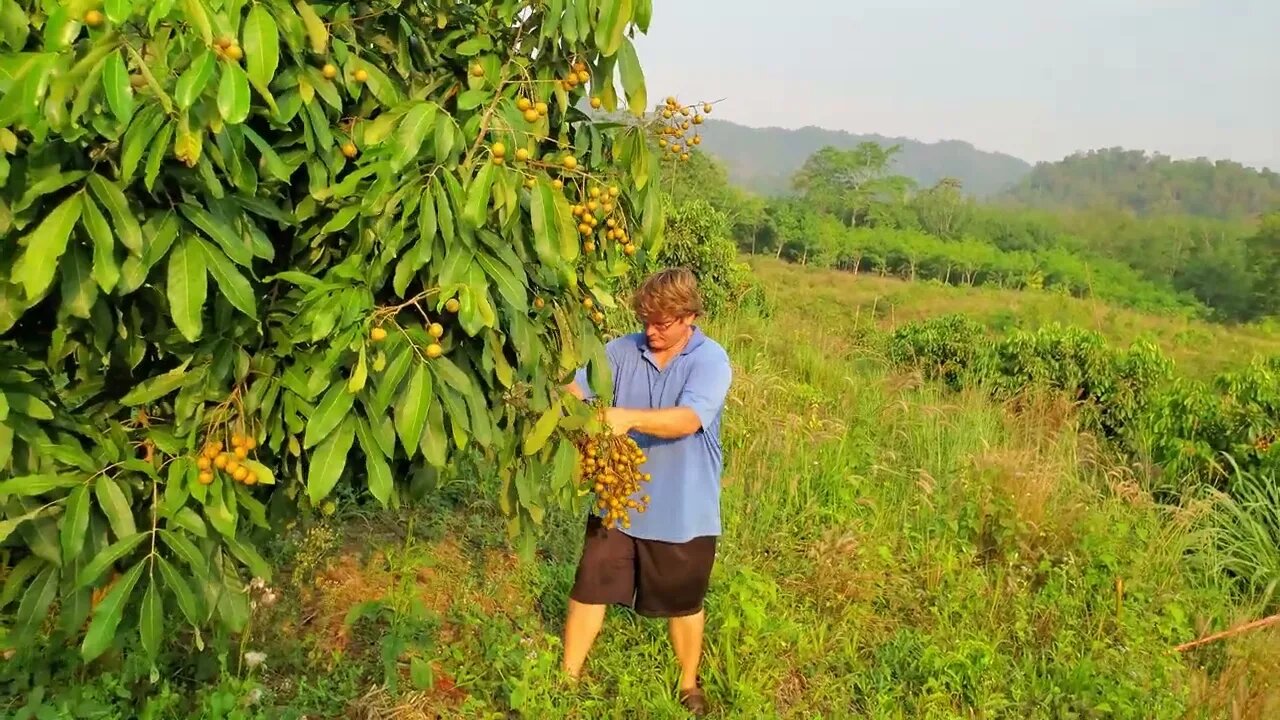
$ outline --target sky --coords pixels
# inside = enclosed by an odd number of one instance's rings
[[[654,12],[648,35],[635,38],[651,101],[674,94],[683,101],[722,100],[713,115],[749,126],[816,127],[929,140],[956,139],[1032,161],[1056,160],[1078,150],[1115,146],[1159,152],[1178,158],[1202,156],[1280,168],[1280,0],[725,0],[653,0]]]

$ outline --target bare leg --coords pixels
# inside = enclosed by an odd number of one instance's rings
[[[564,637],[564,650],[563,669],[573,679],[579,678],[587,655],[602,626],[606,611],[606,605],[587,605],[569,598]]]
[[[680,690],[689,690],[697,687],[698,669],[701,653],[705,619],[705,611],[700,611],[694,615],[669,618],[669,631],[674,650],[681,667]]]

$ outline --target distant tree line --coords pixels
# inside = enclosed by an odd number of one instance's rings
[[[1177,162],[1114,150],[1066,159],[1062,173],[1042,164],[1027,182],[1040,189],[1037,197],[1021,185],[999,200],[977,203],[956,180],[948,178],[926,188],[891,171],[897,147],[867,142],[846,151],[828,147],[815,152],[792,177],[793,194],[765,199],[732,187],[723,168],[704,153],[681,165],[670,183],[676,200],[702,199],[725,214],[742,250],[819,266],[955,284],[1040,289],[1099,298],[1145,310],[1183,312],[1228,321],[1251,321],[1280,314],[1280,176],[1229,163]],[[1179,200],[1161,204],[1142,199],[1159,192]],[[1136,188],[1127,194],[1118,189],[1119,178],[1127,178]],[[1090,173],[1098,177],[1091,192],[1082,190]]]

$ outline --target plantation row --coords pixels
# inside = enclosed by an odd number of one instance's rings
[[[950,240],[918,231],[881,228],[846,228],[832,217],[819,220],[814,244],[798,257],[793,251],[785,254],[808,264],[851,271],[891,275],[910,280],[929,280],[955,285],[990,285],[1012,289],[1048,290],[1078,297],[1093,297],[1142,310],[1203,315],[1208,311],[1190,295],[1164,288],[1141,277],[1136,271],[1117,261],[1099,258],[1087,259],[1062,248],[1044,248],[1026,251],[1005,251],[987,242],[967,238]]]
[[[1256,362],[1241,370],[1223,373],[1206,383],[1175,376],[1172,363],[1153,345],[1139,342],[1126,349],[1110,348],[1100,334],[1078,328],[1051,326],[1034,331],[1015,331],[1001,338],[991,338],[983,325],[962,316],[950,315],[902,325],[889,338],[889,356],[899,365],[917,367],[954,389],[979,387],[1004,400],[1036,387],[1064,393],[1080,404],[1086,426],[1097,431],[1132,456],[1159,466],[1153,489],[1167,499],[1176,499],[1204,483],[1228,490],[1237,472],[1267,477],[1280,477],[1280,450],[1276,443],[1280,425],[1280,357]]]

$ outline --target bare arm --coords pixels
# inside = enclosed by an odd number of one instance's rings
[[[664,439],[675,439],[691,435],[701,429],[702,423],[697,413],[690,407],[672,407],[658,409],[609,408],[606,412],[605,419],[615,434],[623,434],[632,430],[648,435]]]

